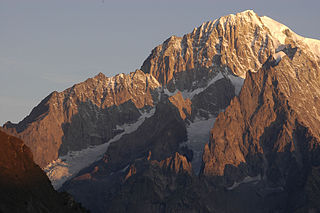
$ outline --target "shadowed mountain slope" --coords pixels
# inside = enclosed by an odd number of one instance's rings
[[[30,149],[19,139],[9,135],[0,130],[0,190],[0,212],[8,213],[17,212],[33,212],[31,213],[40,212],[85,212],[78,204],[74,202],[70,196],[64,193],[59,193],[54,190],[49,180],[45,174],[33,161]]]

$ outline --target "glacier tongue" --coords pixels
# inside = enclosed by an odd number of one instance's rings
[[[212,128],[216,118],[214,117],[211,118],[207,120],[196,120],[192,123],[187,126],[187,132],[188,138],[187,142],[186,142],[181,145],[185,145],[193,151],[193,155],[192,164],[193,169],[196,174],[199,174],[202,161],[202,155],[204,148],[205,144],[208,143],[211,129]]]
[[[68,152],[68,154],[64,156],[61,156],[56,160],[47,165],[43,170],[45,171],[55,189],[61,188],[62,184],[74,176],[82,169],[88,166],[94,162],[102,158],[103,155],[106,151],[111,143],[116,141],[120,139],[124,134],[128,134],[137,130],[140,125],[145,121],[145,119],[150,117],[155,113],[155,108],[149,112],[143,113],[135,123],[131,124],[126,124],[121,126],[117,126],[118,129],[123,129],[124,131],[120,134],[117,135],[104,144],[89,147],[89,148],[78,151],[74,151]]]

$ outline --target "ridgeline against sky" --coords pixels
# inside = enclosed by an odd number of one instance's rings
[[[205,21],[213,20],[226,14],[239,12],[248,9],[254,9],[260,16],[266,15],[290,27],[293,31],[306,37],[319,38],[319,25],[320,15],[317,10],[320,6],[320,2],[315,0],[301,1],[279,1],[273,0],[265,2],[247,0],[243,1],[230,0],[226,1],[211,1],[207,0],[195,1],[187,0],[167,1],[150,1],[144,0],[132,1],[72,0],[42,1],[38,0],[22,1],[16,1],[2,0],[0,4],[0,24],[1,28],[0,45],[2,50],[0,54],[0,121],[1,125],[8,120],[16,122],[22,119],[38,103],[48,94],[55,90],[60,91],[101,72],[108,76],[112,76],[118,73],[129,73],[140,67],[143,61],[149,54],[153,47],[172,35],[180,36],[188,32]]]

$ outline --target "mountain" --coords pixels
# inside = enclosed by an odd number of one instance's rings
[[[172,36],[162,44],[154,48],[139,70],[126,75],[122,74],[109,78],[101,74],[59,93],[55,91],[45,99],[22,121],[17,124],[8,123],[4,125],[5,130],[24,139],[35,156],[36,161],[46,172],[55,187],[69,192],[86,207],[94,212],[277,212],[318,211],[319,175],[317,155],[319,116],[318,110],[320,41],[301,37],[285,26],[267,17],[260,17],[250,10],[207,22],[182,37]]]
[[[0,165],[1,169],[0,174],[0,186],[1,190],[0,195],[0,211],[3,212],[77,212],[86,212],[80,205],[74,202],[69,195],[56,192],[53,188],[46,174],[33,162],[31,150],[19,139],[9,135],[0,130]]]

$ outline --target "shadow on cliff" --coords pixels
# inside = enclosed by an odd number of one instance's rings
[[[83,149],[93,145],[97,145],[105,143],[118,134],[124,131],[124,130],[117,127],[125,124],[131,124],[137,121],[137,119],[141,116],[140,112],[131,100],[130,100],[118,106],[115,105],[110,107],[102,108],[98,107],[90,101],[84,102],[78,104],[77,113],[70,118],[70,122],[64,123],[62,125],[63,134],[62,139],[62,143],[59,149],[59,156],[65,155],[69,151],[75,151]],[[149,107],[145,107],[146,110]]]

